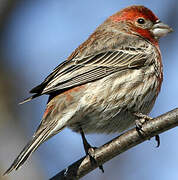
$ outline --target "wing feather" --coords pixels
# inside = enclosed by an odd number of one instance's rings
[[[90,82],[95,81],[116,72],[125,70],[129,69],[138,68],[147,64],[146,61],[150,58],[154,59],[153,54],[146,53],[142,50],[126,48],[124,49],[116,50],[112,50],[107,52],[103,52],[93,55],[79,58],[75,57],[69,61],[65,61],[56,67],[50,75],[38,86],[32,89],[29,93],[36,93],[34,97],[39,96],[43,94],[49,94],[54,93],[57,91],[62,92],[66,89],[74,87]]]

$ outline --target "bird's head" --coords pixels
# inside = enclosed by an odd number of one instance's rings
[[[128,33],[140,36],[152,42],[156,42],[158,41],[160,37],[167,35],[167,33],[174,31],[167,25],[161,22],[157,16],[150,10],[147,8],[143,6],[131,6],[126,8],[125,8],[111,16],[110,18],[109,16],[108,22],[111,22],[112,26],[116,29],[118,25],[118,28],[127,33]]]

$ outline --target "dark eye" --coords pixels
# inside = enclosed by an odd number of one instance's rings
[[[144,24],[145,22],[146,21],[142,18],[139,18],[138,20],[137,18],[137,22],[140,24]]]

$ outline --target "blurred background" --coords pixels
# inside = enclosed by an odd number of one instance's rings
[[[99,24],[103,22],[106,18],[122,8],[135,4],[144,5],[151,9],[163,22],[168,24],[174,29],[174,33],[170,34],[160,41],[164,67],[164,80],[161,92],[151,113],[152,118],[177,107],[178,103],[178,58],[177,54],[178,48],[178,0],[158,0],[154,1],[138,0],[109,0],[74,0],[76,1],[63,0],[0,0],[0,175],[6,170],[33,134],[39,124],[46,105],[47,96],[43,96],[23,105],[17,105],[20,101],[29,96],[28,91],[32,88],[40,83],[56,66],[67,58],[74,49],[88,37]],[[98,168],[82,179],[88,180],[92,179],[103,180],[111,179],[133,180],[142,179],[146,180],[169,179],[178,179],[178,157],[177,153],[178,149],[178,135],[177,128],[174,129],[160,135],[161,140],[161,144],[160,148],[156,148],[156,143],[153,139],[137,146],[104,164],[105,173],[103,175]],[[13,180],[41,180],[48,179],[78,159],[85,155],[80,135],[72,132],[68,129],[66,129],[39,147],[39,148],[23,166],[20,170],[0,179]],[[87,138],[90,143],[95,146],[99,146],[114,138],[117,134],[112,135],[88,135]]]

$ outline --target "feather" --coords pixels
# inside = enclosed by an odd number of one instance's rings
[[[56,67],[50,75],[39,85],[31,90],[30,93],[36,93],[36,94],[24,100],[21,104],[29,101],[41,95],[46,94],[52,94],[56,92],[63,92],[68,89],[81,85],[94,81],[98,80],[104,77],[116,72],[121,71],[128,69],[138,68],[139,67],[144,66],[148,55],[142,49],[140,50],[126,47],[125,49],[108,51],[109,52],[104,52],[89,56],[83,57],[81,59],[77,58],[73,58],[73,59],[69,61],[65,61]]]

